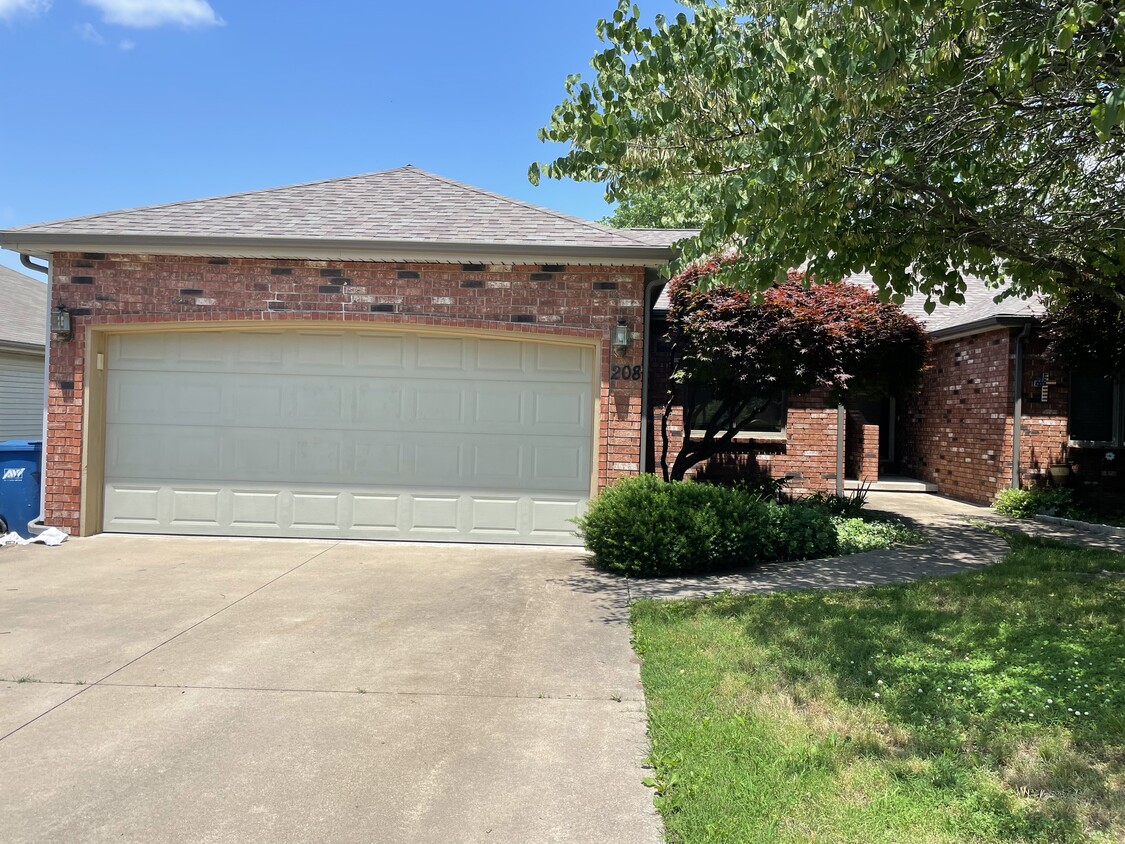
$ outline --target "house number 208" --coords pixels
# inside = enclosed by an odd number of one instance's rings
[[[639,365],[630,366],[612,365],[610,377],[613,380],[621,379],[624,380],[641,380],[642,367]]]

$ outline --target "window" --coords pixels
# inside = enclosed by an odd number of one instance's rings
[[[703,388],[696,388],[695,397],[696,401],[689,427],[692,431],[701,432],[716,424],[721,432],[729,429],[731,425],[741,434],[784,436],[785,431],[787,404],[786,396],[778,395],[768,400],[764,406],[756,402],[740,416],[726,419],[716,418],[723,410],[723,402],[719,399],[714,398]]]
[[[1073,373],[1071,377],[1069,424],[1069,437],[1072,442],[1115,446],[1120,447],[1125,439],[1125,421],[1123,417],[1123,382],[1086,373]]]

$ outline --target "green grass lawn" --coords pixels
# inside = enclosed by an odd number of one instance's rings
[[[1006,562],[985,571],[903,585],[842,591],[718,597],[699,601],[641,601],[633,606],[634,637],[648,701],[656,797],[671,842],[1044,842],[1125,841],[1125,555],[1047,544],[1016,536]]]

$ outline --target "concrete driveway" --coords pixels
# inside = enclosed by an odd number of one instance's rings
[[[56,547],[0,549],[0,835],[5,841],[410,842],[657,842],[661,836],[640,763],[647,751],[644,708],[636,660],[630,649],[625,588],[583,567],[574,549],[102,536]]]

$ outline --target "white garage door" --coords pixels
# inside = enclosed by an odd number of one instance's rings
[[[590,492],[593,452],[593,350],[587,346],[390,331],[306,331],[284,330],[116,335],[110,338],[108,352],[104,525],[107,531],[181,534],[358,538],[570,544],[576,542],[570,520],[580,513]]]

